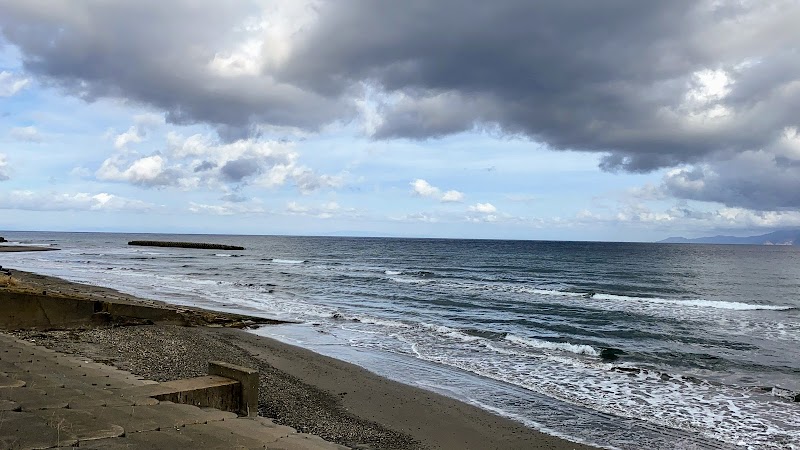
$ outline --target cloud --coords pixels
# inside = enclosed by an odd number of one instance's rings
[[[449,190],[444,193],[441,198],[441,202],[459,202],[463,201],[464,197],[464,193],[454,190]]]
[[[233,189],[237,186],[252,185],[271,188],[292,184],[303,194],[322,189],[333,189],[344,186],[346,174],[333,175],[321,174],[299,163],[299,155],[291,143],[256,139],[244,139],[226,143],[207,135],[197,134],[187,137],[171,132],[167,136],[167,145],[164,151],[149,155],[143,155],[123,148],[103,162],[95,174],[99,180],[123,182],[145,187],[159,187],[174,186],[184,189],[204,188],[226,190]]]
[[[159,2],[155,0],[79,3],[62,0],[7,0],[0,21],[1,36],[19,50],[26,76],[89,101],[107,97],[147,105],[163,112],[167,122],[177,124],[204,123],[216,128],[225,142],[256,139],[261,130],[287,126],[313,132],[329,123],[348,123],[360,113],[365,128],[375,139],[425,139],[478,130],[526,139],[556,150],[576,150],[602,154],[600,168],[610,171],[646,172],[663,168],[689,168],[666,182],[672,195],[761,208],[795,207],[798,200],[777,192],[800,176],[800,167],[778,151],[785,130],[798,127],[796,105],[800,104],[800,59],[798,55],[800,5],[797,1],[722,2],[715,0],[655,2],[533,2],[526,0],[501,0],[465,8],[460,0],[385,2],[359,0]],[[228,181],[257,179],[275,185],[294,179],[301,191],[326,182],[295,168],[257,165],[253,173],[242,172],[244,165],[229,160]],[[0,92],[18,92],[29,81],[2,71]],[[742,163],[764,152],[757,174],[746,176]],[[703,179],[703,190],[690,190],[684,182]],[[766,193],[746,187],[766,183]]]
[[[476,212],[486,214],[491,214],[497,211],[496,207],[490,203],[476,203],[475,205],[469,206],[468,210],[472,212]]]
[[[547,220],[547,225],[572,227],[577,226],[596,227],[600,225],[623,226],[627,227],[639,225],[673,234],[679,231],[706,230],[705,233],[716,231],[755,232],[800,227],[800,211],[757,211],[736,207],[725,207],[713,209],[697,208],[681,204],[661,209],[654,209],[642,204],[629,204],[606,213],[597,213],[585,210],[577,214],[574,219]]]
[[[800,16],[800,5],[790,2],[723,4],[716,2],[664,2],[654,5],[623,3],[545,3],[509,0],[464,9],[456,0],[433,2],[420,0],[386,5],[363,1],[327,2],[322,5],[316,26],[301,36],[283,71],[310,89],[321,92],[345,92],[355,81],[366,80],[399,97],[387,99],[377,136],[424,138],[471,130],[477,125],[500,127],[505,133],[521,134],[547,143],[551,148],[609,152],[605,167],[641,171],[688,162],[724,149],[747,149],[770,142],[775,132],[793,122],[792,108],[800,94],[794,83],[800,73],[800,62],[792,50],[800,35],[788,18]]]
[[[0,181],[5,181],[10,179],[10,168],[8,164],[7,157],[4,153],[0,153]]]
[[[30,84],[30,80],[28,78],[24,78],[7,71],[0,71],[0,97],[9,97],[14,96]]]
[[[114,147],[117,149],[122,149],[127,147],[131,143],[140,143],[144,139],[144,135],[140,133],[139,127],[135,126],[131,126],[127,131],[116,136],[114,142]]]
[[[477,203],[468,207],[466,220],[470,222],[489,222],[491,223],[496,222],[501,219],[513,219],[506,215],[499,215],[496,207],[490,203],[486,203]]]
[[[134,124],[130,126],[128,130],[115,136],[114,143],[114,147],[119,150],[127,148],[129,144],[139,143],[145,141],[150,133],[164,125],[164,119],[163,115],[151,113],[146,113],[133,116]]]
[[[237,203],[228,203],[221,205],[200,204],[194,202],[190,202],[188,209],[190,212],[198,214],[205,214],[225,216],[236,215],[254,215],[263,214],[267,212],[262,205],[256,202],[247,204]]]
[[[364,81],[383,94],[379,120],[372,119],[375,137],[383,139],[404,138],[423,139],[478,129],[535,140],[552,149],[592,151],[604,154],[600,168],[610,171],[642,172],[701,163],[773,146],[785,127],[798,126],[796,105],[800,103],[800,59],[797,54],[800,31],[793,23],[800,18],[800,3],[779,0],[764,2],[679,1],[645,5],[633,2],[537,2],[506,0],[464,9],[458,1],[378,3],[354,0],[322,3],[318,22],[298,42],[282,73],[309,89],[331,95],[346,93],[355,82]],[[721,177],[720,184],[730,180],[734,185],[721,187],[740,192],[742,204],[776,204],[741,188],[742,171]],[[800,178],[797,166],[785,167],[785,174]],[[717,165],[718,170],[741,170],[731,165]]]
[[[11,129],[9,133],[10,137],[16,140],[35,143],[39,143],[44,141],[44,136],[33,126],[28,126],[26,127],[15,127]]]
[[[318,218],[327,219],[334,217],[340,217],[344,216],[349,217],[357,217],[357,210],[350,208],[342,208],[337,202],[333,201],[314,206],[302,205],[294,201],[292,201],[287,203],[285,210],[288,214],[314,217]]]
[[[423,179],[416,179],[408,184],[412,187],[412,191],[414,195],[422,197],[435,198],[443,202],[461,202],[464,198],[464,193],[454,190],[449,190],[443,193],[439,188],[431,185],[430,183]]]
[[[226,202],[236,203],[240,203],[245,202],[249,200],[249,198],[243,195],[239,194],[235,192],[229,192],[222,196],[221,199]]]
[[[771,146],[755,151],[747,151],[736,154],[724,159],[713,159],[706,163],[672,169],[664,177],[663,188],[668,194],[678,198],[721,203],[731,207],[741,207],[757,210],[797,209],[800,205],[800,136],[796,127],[786,129],[780,138]]]
[[[76,4],[67,0],[12,0],[4,2],[0,26],[1,35],[20,50],[25,71],[48,83],[89,101],[105,97],[126,99],[152,106],[166,112],[166,122],[178,124],[205,123],[217,126],[231,140],[246,137],[259,123],[314,129],[356,109],[353,104],[305,90],[274,76],[273,70],[291,49],[290,37],[307,25],[311,10],[307,2],[254,2],[242,0],[221,3],[213,0],[169,2],[145,0],[135,2],[113,1]]]
[[[72,193],[38,192],[26,190],[16,190],[6,194],[0,193],[0,209],[10,209],[36,211],[64,211],[68,210],[81,211],[129,211],[144,212],[154,210],[156,206],[142,201],[129,199],[104,192],[95,194],[87,193]]]
[[[125,181],[137,185],[153,187],[154,186],[164,186],[177,183],[178,176],[174,171],[170,170],[166,167],[166,159],[159,155],[153,155],[134,160],[129,165],[120,157],[113,157],[105,160],[96,172],[97,179],[111,181]]]

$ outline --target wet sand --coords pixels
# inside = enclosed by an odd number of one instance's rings
[[[205,375],[208,360],[219,360],[259,368],[261,379],[260,414],[281,423],[353,448],[374,449],[588,449],[593,448],[541,433],[473,406],[427,391],[385,379],[354,365],[320,355],[313,352],[234,328],[200,326],[190,327],[157,324],[54,331],[19,331],[16,335],[57,350],[80,354],[154,380],[161,381]],[[126,301],[162,304],[120,293],[112,289],[71,283],[57,278],[12,271],[18,283],[32,289],[86,296],[90,298],[114,298]]]

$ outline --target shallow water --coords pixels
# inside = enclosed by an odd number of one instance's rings
[[[730,246],[398,239],[31,233],[3,233],[10,241],[56,244],[62,252],[0,254],[0,264],[95,284],[112,286],[129,293],[178,303],[297,320],[302,325],[261,329],[278,338],[357,363],[382,374],[430,387],[549,432],[615,448],[672,448],[744,448],[800,448],[800,406],[783,396],[800,388],[800,250],[795,247]],[[236,251],[127,247],[127,240],[193,240],[246,246],[246,251]],[[603,358],[617,352],[618,359]]]

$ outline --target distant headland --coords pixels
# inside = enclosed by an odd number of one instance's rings
[[[743,237],[719,235],[710,237],[705,237],[690,239],[679,237],[671,237],[657,242],[660,243],[686,243],[709,244],[738,244],[761,245],[800,245],[800,230],[782,230],[760,235]]]

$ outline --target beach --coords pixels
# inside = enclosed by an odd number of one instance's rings
[[[81,355],[157,381],[164,381],[204,375],[209,360],[221,360],[258,369],[261,377],[260,414],[297,429],[352,448],[398,449],[435,448],[450,449],[586,449],[593,448],[538,432],[519,423],[438,394],[383,378],[354,365],[236,328],[201,326],[190,327],[156,323],[145,325],[42,331],[16,331],[16,336],[58,351]],[[14,279],[27,288],[54,293],[154,304],[163,303],[138,298],[112,289],[69,282],[61,279],[13,270]]]

